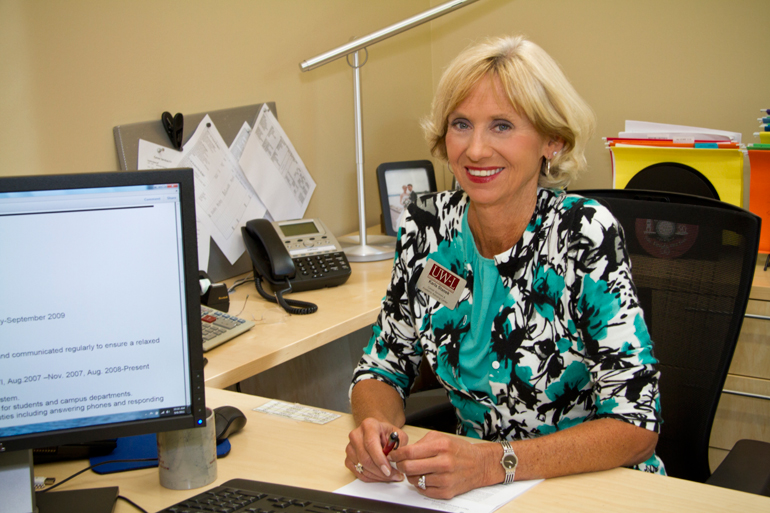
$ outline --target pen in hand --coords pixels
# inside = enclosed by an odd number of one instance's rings
[[[400,442],[399,437],[397,432],[392,432],[388,443],[383,449],[384,456],[386,456],[394,449],[398,448]]]

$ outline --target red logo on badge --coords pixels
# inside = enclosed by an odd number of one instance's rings
[[[459,283],[459,279],[451,273],[437,265],[433,265],[433,266],[430,270],[429,275],[437,280],[449,288],[454,291]]]

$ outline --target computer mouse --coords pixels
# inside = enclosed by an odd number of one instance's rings
[[[216,443],[219,444],[233,434],[243,428],[247,421],[246,417],[241,411],[234,407],[230,406],[222,406],[214,409],[215,421]]]

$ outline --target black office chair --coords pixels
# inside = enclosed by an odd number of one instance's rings
[[[609,208],[623,227],[632,264],[632,273],[660,365],[661,376],[660,385],[663,423],[657,449],[669,475],[705,483],[711,474],[708,459],[709,438],[716,410],[741,327],[751,287],[758,250],[760,218],[733,205],[702,197],[655,191],[611,190],[587,190],[574,192],[599,201]],[[426,410],[412,412],[407,418],[407,423],[433,428],[440,425],[448,432],[453,425],[453,411],[446,405],[438,405]],[[732,488],[741,489],[732,472],[724,471],[722,481]],[[766,467],[766,474],[770,477],[770,461],[757,463]],[[738,462],[737,467],[747,469],[745,462]]]
[[[729,204],[702,197],[655,191],[623,190],[587,190],[574,192],[599,201],[609,208],[624,228],[626,243],[632,262],[632,273],[654,346],[655,357],[660,361],[660,387],[663,423],[657,449],[669,475],[706,483],[711,475],[708,459],[709,438],[715,414],[740,331],[751,288],[758,250],[760,219],[751,213]],[[723,483],[731,481],[730,473],[724,472]],[[770,476],[770,461],[763,464]],[[737,467],[748,469],[745,463],[738,463]]]

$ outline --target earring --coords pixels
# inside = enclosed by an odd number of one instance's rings
[[[546,173],[547,175],[550,174],[551,164],[551,160],[553,159],[546,159]],[[551,158],[555,158],[558,153],[559,152],[555,151],[553,153],[553,157]]]

